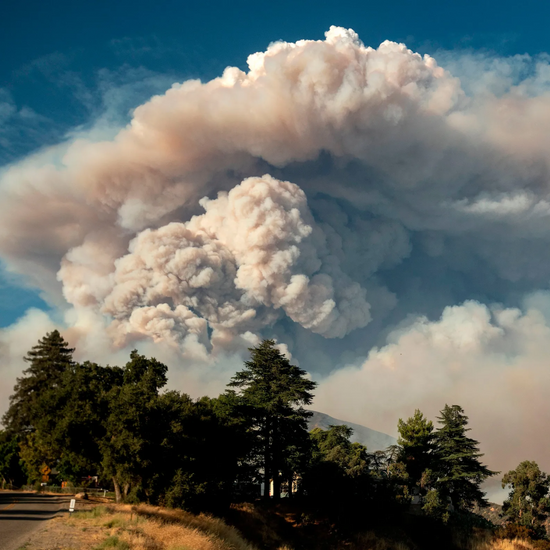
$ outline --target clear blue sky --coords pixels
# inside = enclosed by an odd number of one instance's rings
[[[331,24],[353,28],[367,45],[375,47],[385,39],[406,43],[411,49],[424,53],[456,49],[489,50],[500,55],[533,54],[550,51],[548,32],[550,1],[530,0],[521,2],[472,1],[450,2],[421,1],[363,2],[344,0],[329,3],[285,0],[275,2],[227,1],[117,1],[7,0],[2,5],[0,21],[0,165],[9,163],[43,146],[59,142],[72,129],[89,127],[109,104],[120,116],[154,93],[159,93],[173,81],[193,77],[208,79],[220,74],[225,66],[234,65],[244,68],[247,54],[264,49],[270,42],[280,39],[291,41],[303,38],[320,39]],[[35,292],[19,288],[0,273],[0,326],[7,326],[30,306],[47,307]]]

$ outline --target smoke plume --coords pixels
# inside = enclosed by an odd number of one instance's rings
[[[277,42],[248,58],[248,72],[230,66],[214,81],[183,81],[135,109],[131,122],[110,141],[76,139],[59,148],[17,162],[4,169],[0,186],[0,253],[8,268],[41,290],[63,319],[62,328],[82,355],[98,360],[139,346],[166,360],[186,391],[222,390],[229,372],[261,337],[276,337],[284,350],[322,382],[315,408],[392,433],[398,418],[422,409],[432,417],[446,402],[463,405],[496,468],[506,469],[522,458],[547,460],[549,447],[539,435],[550,411],[543,396],[550,386],[544,359],[549,329],[543,313],[550,274],[550,194],[550,68],[546,58],[489,59],[480,55],[441,52],[442,65],[391,41],[367,48],[353,31],[331,26],[324,41]]]

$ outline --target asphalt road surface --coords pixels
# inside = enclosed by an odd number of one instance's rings
[[[16,550],[22,547],[30,536],[37,530],[44,526],[46,521],[56,516],[59,512],[68,510],[70,497],[62,496],[43,495],[34,493],[10,492],[0,492],[0,550]]]

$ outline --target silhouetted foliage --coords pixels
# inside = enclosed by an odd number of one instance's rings
[[[251,359],[245,362],[245,369],[235,374],[229,383],[230,387],[238,388],[241,412],[250,420],[249,433],[254,434],[256,442],[256,456],[252,458],[259,476],[262,472],[265,487],[269,488],[272,479],[275,499],[279,498],[283,476],[289,477],[290,472],[297,463],[296,449],[307,448],[307,419],[312,415],[302,407],[311,404],[313,397],[312,391],[317,384],[307,378],[305,371],[293,365],[289,361],[280,351],[273,340],[265,340],[255,348],[249,348]]]
[[[226,392],[217,398],[193,399],[185,393],[167,389],[167,366],[134,350],[124,368],[73,362],[73,350],[56,330],[43,337],[24,358],[30,364],[16,384],[4,421],[5,430],[0,432],[0,481],[11,486],[25,482],[39,483],[45,476],[80,483],[84,477],[98,474],[102,483],[114,488],[117,501],[137,502],[142,501],[190,510],[223,513],[232,501],[258,498],[260,480],[268,487],[273,479],[275,501],[282,492],[297,497],[293,502],[311,513],[332,530],[345,529],[349,533],[369,519],[384,525],[388,518],[405,526],[410,505],[417,498],[425,514],[420,524],[432,530],[437,544],[447,544],[451,527],[461,533],[484,525],[468,509],[475,503],[483,505],[485,500],[479,484],[494,473],[481,464],[477,442],[466,436],[468,420],[460,406],[444,406],[437,431],[418,409],[410,419],[398,421],[399,445],[369,454],[365,446],[351,441],[352,429],[343,425],[307,432],[307,421],[311,414],[303,407],[311,404],[315,385],[303,370],[291,364],[270,339],[250,349],[251,355],[244,368],[233,376]],[[525,462],[504,477],[503,483],[513,487],[504,509],[512,522],[539,534],[548,508],[548,477],[533,463]]]

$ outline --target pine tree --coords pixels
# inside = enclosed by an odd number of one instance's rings
[[[25,362],[29,363],[29,367],[23,371],[24,377],[18,378],[14,388],[14,392],[10,397],[10,406],[3,418],[3,424],[9,432],[21,434],[33,431],[37,420],[43,417],[44,413],[43,407],[47,405],[47,394],[59,386],[64,374],[74,363],[72,357],[75,348],[69,348],[67,343],[56,329],[41,339],[27,354],[24,358]]]
[[[10,398],[10,405],[2,420],[8,434],[19,437],[22,458],[30,480],[33,481],[41,479],[40,468],[45,465],[49,470],[59,456],[59,450],[56,445],[54,433],[60,410],[60,396],[63,392],[64,375],[74,367],[72,356],[74,349],[70,348],[58,331],[54,330],[41,339],[27,354],[24,359],[30,366],[23,371],[23,377],[17,379],[13,394]]]
[[[498,473],[490,470],[478,460],[484,455],[479,452],[479,443],[465,435],[471,428],[467,428],[468,418],[461,407],[457,405],[450,406],[445,405],[438,420],[441,425],[435,435],[435,440],[438,463],[436,469],[437,479],[434,484],[437,491],[437,500],[443,507],[449,500],[456,510],[470,509],[475,503],[485,507],[488,503],[480,486],[485,479]]]
[[[415,491],[421,491],[420,487],[423,474],[434,467],[434,432],[433,423],[427,420],[419,410],[415,410],[414,416],[404,421],[400,418],[398,424],[399,440],[398,438],[399,451],[398,460],[404,464],[409,477],[408,477],[411,488]]]
[[[258,347],[248,349],[251,353],[251,359],[245,362],[245,369],[235,374],[228,386],[239,388],[241,401],[251,421],[250,430],[255,436],[258,454],[256,462],[259,469],[263,471],[265,497],[269,494],[270,481],[273,479],[275,499],[279,497],[282,479],[280,475],[287,473],[289,463],[296,460],[293,451],[300,447],[299,440],[308,441],[307,420],[312,414],[302,407],[311,404],[316,383],[306,378],[306,372],[298,367],[290,364],[289,360],[278,350],[274,340],[264,340]],[[285,435],[292,434],[292,447],[285,442]]]

